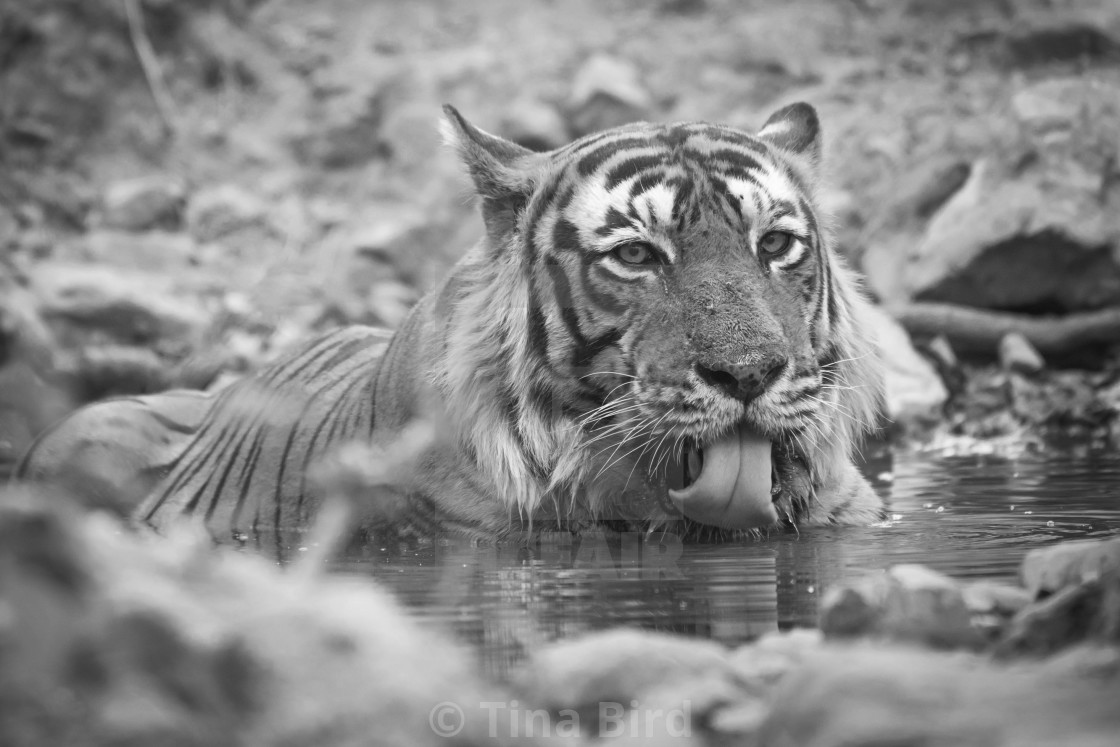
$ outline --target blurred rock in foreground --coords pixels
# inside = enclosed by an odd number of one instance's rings
[[[15,746],[71,744],[266,745],[418,745],[447,743],[429,727],[429,712],[440,701],[468,704],[503,699],[498,688],[482,684],[467,653],[443,638],[421,632],[387,595],[365,582],[281,572],[262,558],[213,548],[209,540],[186,534],[166,539],[131,534],[103,516],[80,516],[29,494],[8,494],[0,507],[0,744]],[[456,744],[494,743],[484,738],[487,723],[476,707],[468,716]]]
[[[467,649],[422,628],[369,581],[327,575],[305,563],[282,570],[260,557],[219,547],[186,531],[167,538],[136,535],[104,516],[81,514],[58,497],[11,490],[0,499],[0,745],[70,745],[466,745],[527,743],[612,744],[624,739],[649,744],[857,745],[1112,745],[1120,725],[1120,652],[1117,648],[1117,594],[1111,591],[1085,629],[1091,633],[1008,650],[1042,654],[1075,643],[1056,658],[1001,663],[980,655],[921,649],[920,644],[974,646],[968,615],[1015,614],[1004,642],[1015,640],[1017,626],[1071,590],[1114,579],[1116,541],[1059,546],[1031,556],[1023,571],[1028,586],[1057,591],[1034,602],[1013,588],[965,587],[918,566],[894,568],[878,599],[876,635],[910,642],[832,641],[813,630],[771,634],[733,651],[709,641],[620,629],[544,646],[532,654],[506,685],[487,681]],[[1065,605],[1046,619],[1076,626],[1080,607]],[[929,633],[939,624],[952,631],[951,639]]]

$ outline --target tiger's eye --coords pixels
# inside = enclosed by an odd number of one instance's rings
[[[647,244],[639,242],[632,242],[617,247],[614,252],[618,259],[627,264],[637,265],[648,263],[654,259],[654,255],[652,250]]]
[[[759,241],[758,247],[760,254],[768,258],[774,258],[787,252],[792,246],[795,238],[789,233],[781,231],[772,231],[765,234]]]

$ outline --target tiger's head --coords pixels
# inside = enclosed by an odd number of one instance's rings
[[[850,462],[853,445],[875,415],[880,388],[873,345],[860,325],[867,304],[848,268],[830,246],[815,193],[822,144],[816,111],[805,103],[776,111],[757,135],[706,123],[634,124],[587,136],[553,152],[535,153],[470,125],[454,108],[446,107],[445,135],[458,148],[480,198],[487,236],[459,265],[441,296],[450,321],[439,387],[477,462],[493,479],[497,492],[523,513],[541,509],[658,522],[678,513],[702,525],[742,531],[790,522],[866,520],[881,504]]]

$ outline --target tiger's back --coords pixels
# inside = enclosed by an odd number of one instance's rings
[[[307,482],[308,467],[338,443],[371,438],[375,425],[373,388],[391,335],[383,330],[354,326],[328,333],[290,356],[214,394],[181,390],[146,396],[115,399],[87,406],[41,436],[16,469],[16,479],[52,482],[98,503],[108,504],[159,530],[185,514],[204,522],[216,536],[239,540],[287,527],[305,526],[321,500]]]

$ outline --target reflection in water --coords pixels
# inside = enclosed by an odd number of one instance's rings
[[[477,647],[490,671],[500,675],[531,649],[545,642],[595,629],[627,625],[739,643],[778,628],[815,625],[822,592],[840,579],[897,563],[920,562],[959,578],[1013,579],[1024,551],[1063,539],[1120,534],[1120,460],[1118,456],[1026,462],[983,458],[936,460],[907,456],[897,460],[892,479],[879,481],[892,503],[891,519],[873,527],[811,529],[748,543],[716,545],[683,544],[674,535],[545,535],[529,544],[473,545],[465,540],[443,539],[419,549],[365,547],[338,564],[340,571],[374,576],[399,594],[425,624],[446,628]]]

